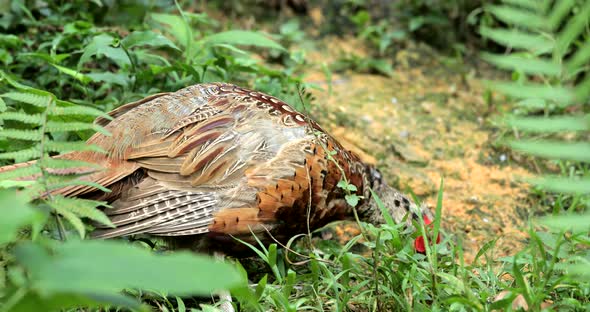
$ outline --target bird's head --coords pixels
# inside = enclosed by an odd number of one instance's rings
[[[427,234],[432,233],[428,237],[428,241],[432,244],[433,242],[440,243],[441,239],[440,232],[435,239],[432,237],[434,216],[428,207],[424,205],[418,206],[413,201],[396,189],[387,185],[386,183],[382,183],[373,187],[374,191],[390,214],[394,221],[398,224],[404,222],[410,229],[414,229],[412,221],[420,222],[422,219]],[[385,223],[385,219],[374,198],[370,203],[373,213],[371,222],[379,224]],[[426,249],[424,236],[418,236],[414,242],[414,247],[417,252],[424,253]]]

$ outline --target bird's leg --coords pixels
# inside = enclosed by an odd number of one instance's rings
[[[232,298],[230,292],[225,290],[223,290],[218,292],[218,296],[220,300],[220,305],[217,307],[223,312],[235,312],[235,311],[232,304]],[[217,260],[222,261],[224,260],[225,256],[223,253],[219,252],[214,252],[214,256]]]

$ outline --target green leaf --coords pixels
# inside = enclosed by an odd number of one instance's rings
[[[15,101],[21,102],[29,104],[40,107],[46,107],[49,103],[51,101],[51,97],[38,94],[31,93],[17,92],[8,92],[1,95],[0,96],[5,98],[9,98]]]
[[[494,29],[486,27],[481,27],[481,34],[485,37],[487,37],[500,44],[505,46],[519,49],[523,49],[540,54],[543,54],[549,52],[553,49],[553,42],[550,40],[542,36],[516,30]]]
[[[481,256],[486,254],[489,250],[494,248],[495,247],[498,240],[498,238],[496,238],[492,240],[485,243],[478,251],[473,261],[475,263],[477,263],[478,260]]]
[[[49,204],[53,209],[67,220],[74,228],[78,233],[80,237],[80,238],[84,238],[86,233],[86,228],[81,218],[74,213],[58,205],[52,205],[50,201]]]
[[[356,207],[358,204],[360,200],[360,198],[358,195],[354,194],[347,194],[346,196],[345,194],[345,199],[348,205],[353,206],[351,207]]]
[[[1,137],[24,140],[33,141],[38,141],[42,139],[43,133],[39,130],[22,130],[8,129],[4,129],[0,131],[0,137]]]
[[[554,101],[564,106],[574,102],[575,96],[573,91],[564,87],[541,85],[542,84],[523,83],[496,81],[487,81],[490,87],[501,93],[517,98],[533,98]]]
[[[82,65],[90,61],[92,56],[96,56],[99,57],[104,56],[112,60],[120,67],[128,66],[131,65],[130,59],[122,48],[113,46],[113,43],[115,43],[115,39],[111,36],[107,34],[103,33],[94,37],[89,45],[85,47],[83,52],[78,63],[78,68],[82,68]]]
[[[11,34],[0,34],[0,46],[8,47],[13,48],[20,46],[23,42],[22,41],[18,36]]]
[[[169,26],[167,29],[178,42],[186,48],[188,40],[192,40],[190,33],[190,30],[186,24],[185,20],[181,17],[176,15],[166,14],[152,13],[150,16],[153,20],[161,24]]]
[[[337,184],[337,187],[339,187],[347,191],[354,192],[358,191],[357,190],[357,187],[353,184],[351,184],[344,180],[340,180]]]
[[[581,102],[585,102],[589,100],[590,98],[590,77],[586,77],[586,79],[577,85],[574,91],[576,99]]]
[[[569,14],[572,7],[575,3],[575,0],[559,0],[561,1],[556,1],[554,6],[551,10],[548,20],[549,30],[555,31],[562,23],[564,18]]]
[[[107,130],[100,126],[95,124],[90,123],[78,122],[66,122],[48,121],[45,130],[48,132],[60,132],[71,131],[90,130],[94,130],[101,133],[110,134]]]
[[[433,237],[437,237],[439,233],[440,229],[440,226],[442,218],[442,209],[443,205],[444,189],[444,180],[441,176],[439,188],[437,195],[437,203],[435,212],[435,216],[433,233]]]
[[[267,284],[268,274],[265,274],[260,280],[257,285],[255,289],[255,296],[257,300],[259,300],[263,294]]]
[[[7,180],[0,180],[0,189],[20,188],[29,187],[30,187],[37,183],[36,181],[25,181]]]
[[[286,49],[278,43],[257,32],[240,30],[232,30],[218,33],[206,37],[202,40],[210,44],[220,44],[243,45],[255,46],[269,48],[277,49],[282,51],[286,51]]]
[[[121,43],[125,48],[130,49],[137,46],[163,47],[167,47],[175,50],[182,51],[175,44],[166,37],[160,34],[156,33],[152,31],[134,31],[123,39],[122,38]]]
[[[418,17],[411,18],[408,24],[408,29],[412,32],[420,28],[425,24],[425,20],[423,16],[416,16]]]
[[[557,216],[549,216],[539,219],[540,223],[545,225],[551,228],[561,230],[571,230],[575,232],[581,232],[590,230],[590,213],[586,212],[585,214],[573,214]]]
[[[33,292],[29,292],[14,306],[10,308],[11,312],[49,311],[73,311],[80,310],[81,307],[87,308],[96,308],[89,310],[96,311],[106,310],[98,308],[107,306],[123,307],[133,311],[140,311],[147,312],[152,310],[147,307],[142,305],[136,300],[122,294],[117,294],[101,295],[90,293],[86,294],[76,293],[63,293],[46,296],[41,295]]]
[[[31,148],[17,151],[2,153],[0,153],[0,159],[27,159],[38,158],[41,153],[39,148],[40,147],[36,146]]]
[[[88,144],[85,142],[80,141],[76,142],[72,142],[70,141],[66,142],[56,141],[46,141],[44,148],[45,152],[57,152],[64,153],[62,152],[81,151],[93,151],[97,152],[106,153],[106,151],[98,146],[93,144]]]
[[[42,60],[48,63],[59,63],[71,56],[71,54],[54,54],[42,53],[38,52],[36,53],[23,53],[19,54],[19,57],[25,58],[29,57]]]
[[[577,277],[577,279],[587,281],[585,282],[590,281],[590,272],[588,271],[588,267],[590,267],[590,262],[588,259],[581,258],[577,259],[580,263],[571,264],[567,266],[567,269],[569,274]],[[587,221],[588,223],[588,218],[585,218]]]
[[[30,87],[22,84],[12,78],[11,75],[5,73],[4,71],[0,70],[0,76],[1,80],[5,80],[9,85],[19,90],[23,91],[32,92],[34,93],[39,90]]]
[[[2,246],[9,242],[13,241],[16,237],[19,229],[23,226],[31,223],[35,215],[35,211],[28,205],[22,196],[17,196],[15,189],[10,189],[6,190],[0,190],[0,207],[2,207],[2,216],[0,219],[0,246]]]
[[[544,29],[547,25],[546,21],[543,17],[536,12],[517,8],[504,5],[490,5],[485,7],[487,11],[491,12],[495,17],[506,23],[535,30],[540,29]]]
[[[530,58],[514,55],[498,55],[487,53],[482,53],[482,58],[487,61],[503,69],[512,70],[534,75],[546,75],[557,76],[561,74],[562,70],[561,65],[551,61],[542,59]]]
[[[543,8],[539,0],[503,0],[504,3],[516,5],[525,8],[540,12],[541,14],[543,10]]]
[[[590,1],[585,1],[585,3],[581,10],[574,15],[569,21],[558,36],[557,40],[555,45],[557,49],[557,56],[562,57],[568,53],[571,44],[588,26],[588,21],[590,17]]]
[[[590,194],[590,179],[576,179],[564,177],[558,177],[544,176],[544,177],[533,179],[527,180],[531,183],[540,187],[547,190],[561,193],[578,194]]]
[[[84,84],[86,84],[92,81],[89,77],[82,73],[76,70],[71,69],[58,65],[54,64],[50,64],[53,66],[60,72],[72,77],[77,80],[83,83]]]
[[[32,165],[30,166],[26,166],[7,171],[3,172],[0,172],[0,181],[4,180],[15,179],[23,178],[41,174],[41,169],[37,166]]]
[[[51,207],[59,206],[60,211],[67,210],[73,213],[77,216],[90,219],[101,223],[109,227],[115,227],[109,218],[100,210],[96,207],[102,206],[106,206],[106,202],[97,201],[85,199],[75,198],[68,198],[61,196],[54,196],[52,200],[48,202]]]
[[[32,124],[41,125],[43,122],[43,116],[40,114],[28,114],[21,112],[5,112],[1,114],[0,115],[0,119],[3,120],[13,120],[25,123]]]
[[[110,84],[119,85],[123,87],[128,87],[131,79],[128,75],[120,73],[104,72],[100,73],[89,73],[85,75],[94,82],[105,82]]]
[[[507,121],[508,125],[521,130],[544,133],[550,132],[573,131],[585,131],[590,129],[590,115],[584,116],[568,116],[546,117],[510,117]]]
[[[520,107],[532,110],[542,110],[547,108],[547,101],[542,99],[534,98],[526,98],[524,99],[519,101],[515,104]]]
[[[511,141],[509,144],[513,149],[525,152],[533,155],[551,159],[559,159],[579,161],[590,161],[590,143],[580,142],[573,142],[575,143],[556,141],[539,141],[524,140],[520,141]]]
[[[384,59],[369,59],[368,64],[368,66],[377,72],[384,75],[389,77],[393,76],[394,71],[393,70],[391,63]]]
[[[56,246],[52,255],[39,261],[29,261],[38,251],[40,247],[30,244],[23,244],[16,247],[15,254],[17,261],[24,265],[31,275],[32,287],[47,294],[58,293],[77,293],[114,294],[126,288],[134,288],[162,292],[178,296],[199,295],[209,295],[215,291],[245,284],[238,272],[232,265],[215,261],[211,258],[188,252],[178,252],[162,255],[154,254],[145,249],[119,242],[93,240],[95,241],[70,241]]]
[[[575,51],[575,53],[566,63],[566,67],[569,75],[571,75],[578,72],[582,67],[590,62],[590,40],[586,40],[583,44],[583,46]]]
[[[112,121],[112,117],[102,111],[95,108],[83,106],[79,105],[58,100],[56,102],[58,105],[64,103],[63,105],[67,105],[65,103],[70,106],[52,106],[48,112],[48,114],[53,116],[74,115],[83,115],[101,117],[107,118]]]

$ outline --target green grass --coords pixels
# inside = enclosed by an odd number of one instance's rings
[[[562,44],[542,55],[524,48],[506,56],[484,55],[488,61],[513,71],[514,80],[491,85],[523,100],[518,103],[502,137],[515,149],[550,158],[544,170],[553,174],[540,179],[531,192],[535,210],[548,212],[551,216],[530,221],[526,245],[509,257],[498,258],[494,252],[499,239],[491,237],[478,252],[473,263],[465,263],[461,239],[440,227],[445,217],[442,181],[440,186],[433,229],[418,228],[415,232],[391,223],[379,227],[362,223],[362,233],[343,246],[305,236],[296,237],[286,247],[251,245],[257,257],[224,265],[192,255],[166,251],[157,241],[92,242],[82,239],[91,227],[88,220],[109,223],[96,208],[104,203],[60,198],[49,198],[28,203],[28,199],[53,187],[76,182],[51,175],[51,168],[66,168],[77,164],[52,162],[46,155],[89,147],[79,144],[94,132],[104,130],[91,124],[93,119],[121,104],[158,92],[171,91],[199,82],[226,81],[252,87],[295,104],[316,104],[307,92],[300,100],[300,87],[302,70],[306,65],[305,52],[297,47],[307,39],[297,22],[286,22],[271,36],[260,30],[243,31],[218,22],[206,14],[179,10],[186,5],[108,4],[97,5],[86,1],[30,6],[14,1],[9,11],[0,17],[0,113],[0,161],[5,164],[43,158],[32,170],[43,177],[28,186],[29,191],[14,197],[14,188],[26,184],[4,174],[0,179],[0,206],[4,209],[0,224],[0,311],[26,311],[34,308],[79,310],[83,307],[106,310],[119,307],[141,310],[152,308],[162,311],[212,311],[214,303],[206,297],[216,288],[230,288],[239,308],[248,311],[333,311],[473,311],[510,310],[515,298],[525,301],[531,312],[540,310],[548,304],[557,310],[587,311],[590,301],[590,277],[585,269],[590,261],[588,178],[590,174],[587,155],[588,126],[587,66],[588,22],[578,31],[560,32],[561,28],[530,29],[540,25],[515,25]],[[444,240],[421,254],[414,251],[413,240],[426,231],[442,232]],[[568,6],[562,22],[569,26],[566,18],[587,10],[589,1],[557,1],[555,5]],[[510,15],[531,1],[521,1],[520,7],[485,7],[490,13],[510,25]],[[380,23],[364,36],[376,44],[389,35]],[[154,275],[137,276],[120,266],[121,262],[135,263]],[[226,284],[202,286],[201,280],[225,273]],[[359,70],[381,69],[381,63],[365,64],[353,57],[351,65]],[[539,113],[530,107],[531,99],[542,101],[543,119],[531,116]],[[484,35],[504,41],[501,30],[483,29]],[[376,53],[387,57],[387,45]],[[549,20],[559,27],[559,16]],[[546,14],[539,8],[531,8],[535,13]],[[572,140],[581,144],[567,147]]]

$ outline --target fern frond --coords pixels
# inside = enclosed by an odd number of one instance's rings
[[[532,155],[552,159],[560,159],[578,161],[583,161],[590,162],[590,143],[582,142],[547,141],[519,140],[521,141],[513,141],[508,144],[514,149],[522,151]]]
[[[570,75],[574,74],[579,68],[585,66],[588,71],[588,64],[590,64],[590,39],[584,43],[584,44],[567,62],[565,66],[567,70]]]
[[[90,151],[102,153],[106,153],[106,151],[98,146],[93,144],[88,144],[82,141],[65,141],[67,142],[59,141],[46,141],[44,147],[46,152],[59,152],[61,153],[75,151]]]
[[[530,33],[516,30],[494,29],[486,27],[482,27],[481,32],[482,35],[502,45],[513,48],[533,51],[537,54],[540,55],[548,53],[552,51],[555,43],[547,38],[540,35]]]
[[[547,117],[518,117],[520,118],[512,117],[507,120],[508,125],[517,129],[531,132],[546,133],[568,131],[585,131],[590,130],[590,115],[584,116],[569,116]]]
[[[0,119],[3,120],[12,120],[21,122],[29,124],[41,125],[43,122],[43,116],[40,114],[28,114],[21,112],[5,112],[1,114],[0,115]]]
[[[590,1],[585,1],[585,3],[581,10],[568,22],[557,38],[556,44],[557,50],[557,57],[562,58],[568,53],[570,46],[574,40],[587,28],[590,15]]]
[[[25,130],[7,129],[3,129],[0,133],[0,137],[15,139],[25,140],[30,141],[38,141],[42,139],[43,134],[40,129],[36,130]]]
[[[77,216],[83,218],[88,218],[110,227],[115,227],[114,225],[104,213],[96,207],[110,207],[104,202],[100,201],[88,200],[76,198],[68,198],[61,196],[55,196],[53,200],[54,204],[60,206],[62,210],[67,210],[71,212]]]
[[[109,135],[109,132],[101,126],[90,123],[78,122],[68,122],[52,121],[48,121],[46,125],[46,131],[51,132],[64,132],[73,131],[90,130],[94,130],[101,133]]]
[[[527,74],[540,75],[558,76],[562,74],[562,66],[554,61],[529,57],[525,57],[520,55],[498,55],[487,53],[482,53],[482,58],[502,69],[513,70]]]
[[[590,77],[588,77],[574,89],[575,97],[578,101],[582,102],[590,98]]]
[[[0,172],[0,180],[9,180],[29,178],[33,176],[39,175],[41,174],[41,170],[38,166],[34,165],[29,165],[31,166],[27,166],[14,169],[10,170],[11,171]]]
[[[40,155],[40,151],[38,147],[32,147],[32,148],[16,151],[10,152],[0,153],[0,159],[6,159],[21,160],[19,161],[25,160],[29,160],[37,157]]]
[[[48,109],[48,114],[53,116],[70,115],[85,115],[89,116],[102,117],[112,120],[112,117],[105,113],[97,109],[90,107],[88,107],[72,104],[68,102],[60,101],[67,104],[72,105],[76,106],[66,106],[68,107],[60,106],[53,106],[49,111]]]
[[[85,238],[86,229],[84,224],[80,217],[66,208],[60,205],[54,201],[47,201],[47,204],[56,212],[65,218],[78,232],[81,238]]]
[[[543,85],[539,84],[527,83],[518,84],[513,82],[495,81],[488,81],[487,83],[497,90],[504,94],[520,99],[531,98],[535,98],[553,101],[559,103],[563,106],[574,103],[575,97],[570,89],[564,87]]]
[[[37,183],[36,181],[27,181],[9,180],[0,180],[0,189],[5,188],[15,188],[30,187]]]
[[[15,101],[21,102],[29,104],[40,107],[47,107],[52,98],[50,96],[31,93],[19,92],[8,92],[0,95],[0,97],[9,98]]]
[[[486,9],[495,15],[499,19],[506,23],[531,29],[535,30],[538,29],[543,29],[548,26],[545,20],[537,12],[525,9],[521,9],[516,7],[511,7],[499,5],[491,5],[486,7]]]
[[[552,11],[548,17],[548,23],[551,31],[555,31],[560,25],[564,18],[568,15],[572,8],[575,4],[575,0],[565,0],[561,1],[557,1],[551,11]]]
[[[590,179],[587,178],[583,179],[577,179],[561,177],[551,176],[545,176],[545,177],[534,179],[531,182],[543,188],[551,191],[558,192],[580,194],[590,194]]]
[[[544,11],[546,7],[541,1],[537,0],[504,0],[503,2],[507,4],[511,4],[527,9],[533,10],[537,12],[544,12]]]

